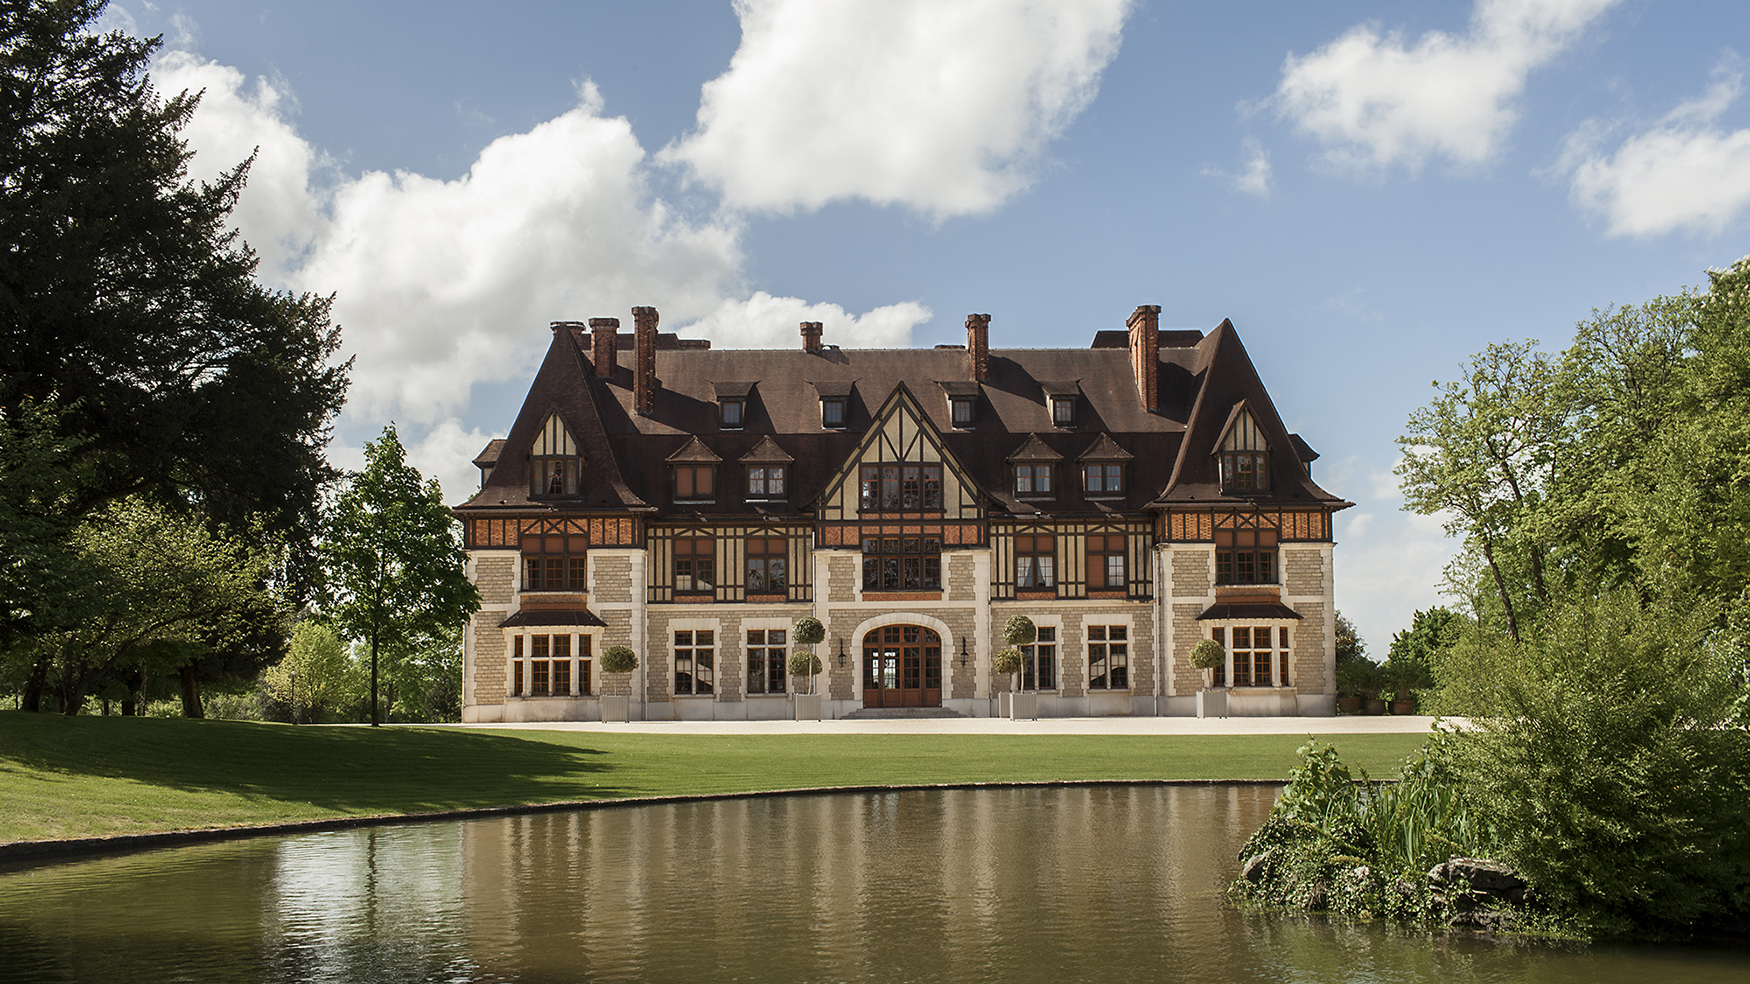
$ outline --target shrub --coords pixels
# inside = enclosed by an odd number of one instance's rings
[[[1189,660],[1192,667],[1202,670],[1214,669],[1225,665],[1226,653],[1222,645],[1211,639],[1203,639],[1194,645],[1189,656]]]
[[[805,650],[799,650],[792,653],[788,660],[788,668],[791,675],[797,677],[808,677],[821,673],[823,666],[822,661],[815,653]]]
[[[1035,641],[1037,636],[1037,629],[1032,620],[1026,615],[1016,615],[1010,617],[1005,623],[1003,629],[1003,639],[1011,646],[1029,645]]]
[[[825,628],[819,619],[813,616],[803,616],[795,621],[792,627],[791,636],[793,642],[798,645],[806,647],[815,645],[823,641],[825,637]]]
[[[992,666],[994,671],[1001,674],[1012,674],[1019,673],[1023,667],[1023,655],[1018,648],[1010,647],[998,651],[993,655]]]
[[[600,669],[606,673],[630,673],[638,667],[638,660],[635,654],[630,648],[623,645],[615,645],[607,648],[602,654],[600,661]]]

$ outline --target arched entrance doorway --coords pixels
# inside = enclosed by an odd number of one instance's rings
[[[936,631],[919,625],[897,624],[882,626],[871,630],[863,636],[864,666],[864,706],[869,707],[940,707],[942,702],[941,639]]]

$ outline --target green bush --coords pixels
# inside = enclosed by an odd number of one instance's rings
[[[806,647],[815,645],[823,641],[825,637],[825,629],[819,619],[813,616],[803,616],[795,621],[792,627],[791,636],[792,642],[798,645]]]
[[[630,648],[623,645],[615,645],[607,648],[602,654],[600,661],[600,666],[603,672],[617,674],[630,673],[638,667],[638,660],[635,654]]]
[[[1023,656],[1018,648],[1010,647],[997,651],[993,656],[992,667],[995,672],[1001,674],[1011,674],[1019,673],[1023,667]]]
[[[1203,670],[1212,669],[1225,666],[1226,652],[1222,645],[1211,639],[1201,639],[1194,645],[1189,656],[1189,661],[1192,667]]]
[[[1027,615],[1013,615],[1005,623],[1003,629],[1003,639],[1011,646],[1029,645],[1036,641],[1037,629],[1032,620]]]
[[[790,655],[788,661],[788,669],[791,675],[797,677],[808,677],[821,673],[823,666],[821,659],[813,652],[805,650],[797,650]]]

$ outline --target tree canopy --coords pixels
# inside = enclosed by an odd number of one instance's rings
[[[393,423],[377,440],[366,443],[366,469],[352,476],[329,516],[319,553],[329,612],[343,637],[365,642],[371,653],[372,724],[378,723],[377,697],[380,653],[387,651],[402,658],[459,627],[480,605],[479,593],[465,575],[466,553],[461,546],[458,525],[444,502],[437,480],[423,480],[418,470],[408,464]]]

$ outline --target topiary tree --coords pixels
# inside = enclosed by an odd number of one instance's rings
[[[1224,647],[1213,639],[1202,639],[1194,645],[1189,656],[1189,662],[1195,668],[1206,671],[1224,667],[1226,662],[1226,653]]]
[[[1010,647],[997,651],[993,656],[993,668],[997,673],[1012,674],[1018,674],[1022,670],[1024,658],[1019,648]]]
[[[823,668],[822,660],[810,649],[824,640],[826,631],[820,620],[813,616],[803,616],[793,623],[791,634],[792,643],[802,648],[793,651],[788,662],[789,673],[800,681],[805,678],[808,682],[808,693],[813,694],[813,681]]]
[[[615,645],[607,648],[602,654],[599,665],[604,673],[622,674],[634,672],[638,665],[638,660],[635,654],[630,648],[623,645]]]
[[[1004,640],[1012,646],[1030,645],[1037,639],[1037,629],[1032,620],[1026,615],[1016,615],[1009,618],[1004,625],[1003,632]]]

